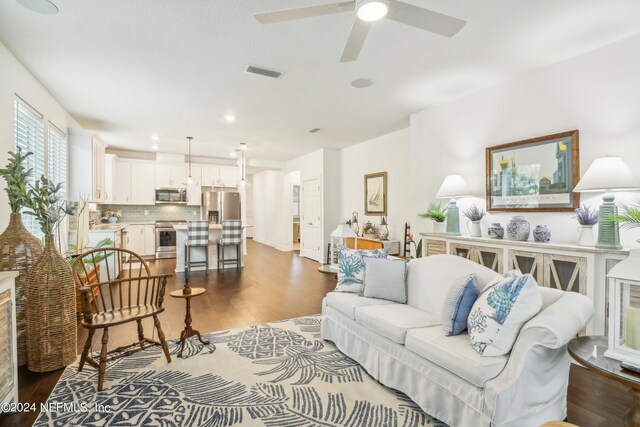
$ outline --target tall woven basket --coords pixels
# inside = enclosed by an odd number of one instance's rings
[[[30,268],[42,254],[42,246],[39,240],[30,233],[24,226],[21,218],[21,214],[17,213],[11,213],[9,225],[6,229],[0,236],[0,271],[13,270],[18,270],[19,274],[15,282],[17,334],[17,339],[18,365],[23,367],[27,362],[27,353],[26,342],[27,340],[24,291],[27,272]]]
[[[75,289],[70,267],[65,259],[59,254],[54,243],[53,236],[49,235],[46,239],[45,247],[42,255],[28,272],[26,279],[26,299],[27,339],[28,370],[35,372],[43,372],[55,370],[65,367],[75,361],[77,352],[77,337]]]

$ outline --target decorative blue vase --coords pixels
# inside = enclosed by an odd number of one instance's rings
[[[514,216],[511,220],[507,226],[507,235],[510,240],[522,241],[526,241],[529,239],[530,231],[530,225],[528,221],[522,216]]]
[[[500,223],[492,223],[492,224],[488,229],[488,236],[493,239],[503,239],[505,231],[503,227],[502,227]]]
[[[547,243],[549,242],[551,237],[551,233],[547,226],[543,225],[537,225],[534,230],[533,233],[534,241],[536,242],[543,243]]]

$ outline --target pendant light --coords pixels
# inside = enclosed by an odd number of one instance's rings
[[[240,144],[240,150],[241,156],[240,161],[241,171],[241,178],[240,185],[244,187],[245,185],[246,187],[246,163],[245,154],[247,147],[246,142],[245,144],[244,142]]]
[[[192,170],[191,145],[193,137],[187,137],[188,143],[188,172],[187,185],[190,186],[193,184]]]

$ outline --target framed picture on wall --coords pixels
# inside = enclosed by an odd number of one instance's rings
[[[575,210],[579,205],[579,193],[574,193],[573,189],[579,179],[579,130],[565,132],[486,148],[486,202],[489,211],[554,212]]]
[[[387,176],[387,172],[380,172],[378,173],[368,174],[364,176],[365,198],[365,215],[387,215],[387,186],[386,182]]]

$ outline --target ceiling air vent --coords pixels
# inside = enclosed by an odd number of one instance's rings
[[[252,65],[247,65],[244,71],[247,73],[256,74],[268,77],[275,78],[279,78],[282,76],[282,72]]]
[[[317,128],[313,128],[308,131],[308,133],[316,133],[322,129],[315,127]]]

